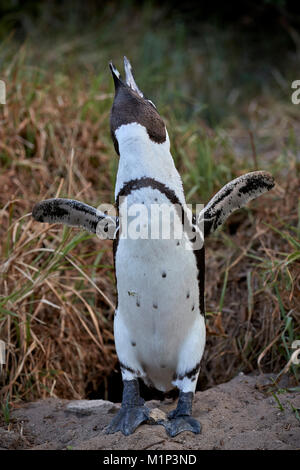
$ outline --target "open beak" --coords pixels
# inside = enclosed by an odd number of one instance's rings
[[[144,98],[144,96],[143,94],[138,87],[134,79],[132,72],[132,67],[129,61],[125,55],[124,57],[124,66],[126,78],[126,84],[141,97]]]
[[[109,65],[111,71],[115,86],[115,90],[116,89],[119,87],[122,82],[120,73],[113,64],[114,63],[110,62]]]
[[[144,96],[140,89],[138,87],[133,76],[132,71],[132,67],[128,59],[124,55],[124,61],[125,77],[126,85],[130,88],[142,98],[144,98]],[[124,83],[121,77],[120,73],[113,64],[114,63],[110,62],[109,65],[113,78],[116,90],[122,83],[124,87]]]

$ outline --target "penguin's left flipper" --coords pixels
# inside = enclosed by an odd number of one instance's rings
[[[118,221],[117,217],[112,217],[90,206],[79,201],[69,199],[57,198],[43,200],[35,205],[32,211],[32,215],[35,220],[40,222],[59,223],[74,227],[80,227],[92,233],[96,233],[100,236],[109,239],[113,238],[118,225]]]
[[[244,206],[250,201],[270,190],[274,187],[275,183],[271,174],[264,171],[255,171],[241,176],[233,180],[224,186],[209,202],[199,214],[197,221],[198,226],[203,230],[203,222],[204,224],[204,235],[206,237],[215,231],[229,216],[232,212]]]

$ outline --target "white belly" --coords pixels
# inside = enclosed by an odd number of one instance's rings
[[[115,322],[115,335],[116,347],[119,359],[132,369],[138,369],[145,380],[151,383],[160,390],[169,390],[172,386],[174,375],[178,370],[178,365],[184,354],[188,356],[186,360],[188,370],[189,364],[194,365],[202,354],[204,346],[205,330],[203,318],[199,311],[199,290],[197,277],[198,273],[195,256],[193,252],[186,249],[182,241],[174,240],[153,240],[145,239],[133,240],[120,238],[118,246],[115,261],[118,295],[118,306]],[[192,336],[192,349],[188,354],[184,348]],[[159,199],[166,202],[166,196],[159,194]],[[153,196],[158,196],[156,190],[151,190]]]

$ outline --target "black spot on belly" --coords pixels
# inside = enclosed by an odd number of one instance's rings
[[[167,275],[166,272],[163,272],[162,274],[162,278],[166,278]]]
[[[187,292],[186,296],[187,300],[190,296],[190,292]]]
[[[136,343],[135,342],[131,342],[131,344],[134,348],[136,345]]]
[[[172,190],[167,186],[160,182],[152,178],[146,177],[131,180],[124,184],[124,185],[117,195],[116,202],[117,210],[119,206],[120,197],[127,196],[136,190],[149,187],[159,191],[167,197],[171,204],[175,204],[178,214],[182,219],[183,227],[187,221],[186,229],[184,226],[184,231],[189,234],[192,229],[192,225],[180,201],[173,190]],[[193,250],[195,256],[198,273],[197,272],[197,277],[199,289],[199,306],[201,314],[205,316],[204,289],[205,254],[204,249],[204,245],[202,248]],[[177,246],[182,245],[178,239]],[[115,247],[118,243],[113,243]]]
[[[138,299],[136,301],[136,306],[139,307],[140,307],[140,303]]]
[[[158,305],[155,303],[153,303],[153,308],[156,309],[158,308]]]
[[[192,311],[194,311],[195,307],[195,305],[192,306]]]

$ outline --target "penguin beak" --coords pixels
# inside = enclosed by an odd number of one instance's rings
[[[128,87],[142,98],[144,98],[144,96],[140,89],[138,87],[133,76],[132,71],[132,67],[128,59],[124,56],[125,81],[125,82],[122,80],[120,72],[115,67],[111,61],[109,65],[113,78],[116,92],[121,85],[127,85]]]
[[[110,62],[109,65],[112,75],[114,81],[115,89],[116,91],[122,83],[121,77],[120,73],[113,64],[114,63]]]
[[[132,71],[132,67],[129,61],[125,55],[124,57],[124,65],[126,80],[126,84],[142,98],[144,98],[144,96],[143,94],[138,87],[133,76]]]

